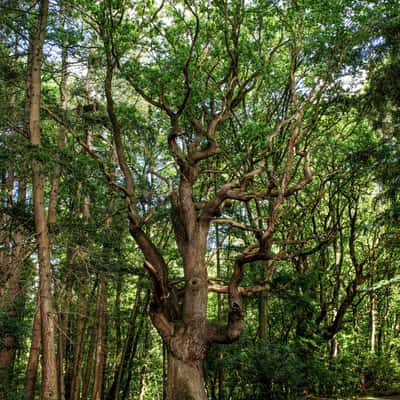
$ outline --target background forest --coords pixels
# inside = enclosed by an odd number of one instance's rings
[[[308,396],[345,398],[360,392],[360,379],[364,376],[367,392],[400,392],[399,192],[400,182],[400,3],[395,0],[34,0],[1,0],[0,8],[0,399],[86,400],[163,399],[297,399]]]

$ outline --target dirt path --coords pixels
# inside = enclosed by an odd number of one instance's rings
[[[396,395],[398,396],[394,396],[376,397],[367,396],[369,397],[361,397],[360,400],[400,400],[400,395]]]

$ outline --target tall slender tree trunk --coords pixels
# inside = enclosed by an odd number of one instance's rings
[[[103,395],[104,375],[104,368],[106,352],[105,346],[106,344],[106,318],[107,284],[105,274],[101,273],[99,277],[99,283],[96,307],[96,323],[97,327],[96,332],[97,332],[96,341],[96,352],[94,378],[92,396],[92,400],[102,400]]]
[[[83,373],[82,368],[84,341],[84,336],[87,326],[87,318],[86,314],[88,309],[87,293],[88,295],[88,283],[87,278],[83,272],[81,279],[78,283],[79,287],[78,295],[76,321],[73,350],[73,358],[71,374],[70,400],[78,400],[81,392],[82,378]],[[89,223],[90,217],[90,197],[86,193],[83,198],[82,213],[83,223],[86,227]],[[92,66],[88,64],[88,70],[86,80],[87,87],[86,90],[86,99],[88,105],[93,101],[92,84]],[[86,133],[86,144],[90,150],[92,144],[93,131],[88,129]],[[90,378],[91,368],[91,358],[88,359],[86,375]],[[84,381],[83,398],[87,393],[89,382]],[[89,234],[85,232],[85,239],[89,241]],[[90,356],[91,345],[88,358]]]
[[[79,283],[79,287],[77,305],[77,314],[76,318],[74,339],[73,346],[73,359],[72,364],[70,398],[72,400],[78,400],[82,382],[82,360],[87,317],[86,318],[87,308],[87,280],[82,278]]]
[[[147,314],[149,299],[150,298],[149,293],[146,296],[143,307],[141,311],[140,321],[137,327],[135,327],[135,331],[131,345],[129,351],[129,355],[127,359],[126,369],[127,373],[124,380],[122,387],[123,387],[122,394],[119,398],[124,399],[128,397],[134,368],[134,363],[135,359],[140,338],[141,338],[143,333],[145,322],[147,318]]]
[[[18,227],[13,239],[14,243],[8,261],[10,268],[10,276],[8,284],[7,296],[3,305],[7,310],[7,318],[9,322],[9,326],[13,326],[13,330],[8,330],[1,336],[0,357],[0,398],[6,394],[2,392],[2,387],[6,391],[11,388],[12,374],[15,358],[17,346],[17,339],[14,330],[19,320],[18,309],[20,305],[20,298],[21,294],[20,279],[21,265],[23,257],[23,235],[22,228]],[[26,193],[24,183],[20,189],[18,195],[18,204],[24,204]]]
[[[12,372],[15,358],[17,342],[16,337],[13,331],[9,331],[7,330],[5,334],[1,339],[0,360],[0,398],[7,398],[6,392],[11,388],[12,378]],[[7,317],[10,325],[15,329],[18,318],[18,314],[17,310],[18,304],[18,297],[20,293],[20,269],[17,261],[14,265],[12,274],[8,283],[8,290],[7,303],[6,307],[8,308]]]
[[[65,371],[64,367],[65,363],[66,341],[69,318],[69,309],[71,301],[72,291],[72,281],[68,270],[67,273],[67,284],[64,286],[66,290],[65,297],[64,310],[62,304],[62,298],[58,299],[59,308],[58,312],[60,331],[58,337],[57,367],[58,377],[58,396],[59,400],[65,400]],[[48,217],[48,223],[50,232],[52,232],[57,221],[57,209],[59,186],[59,180],[61,173],[61,164],[57,162],[51,181],[51,187],[49,200]],[[61,74],[59,94],[60,94],[60,109],[65,113],[67,109],[67,80],[68,76],[67,65],[67,47],[64,40],[62,40],[61,68]],[[60,149],[64,149],[66,142],[66,129],[64,125],[60,125],[58,145]],[[61,22],[60,31],[65,35],[65,20],[63,3],[61,3],[60,16]]]
[[[61,166],[58,162],[55,167],[51,181],[51,187],[49,201],[48,218],[49,226],[51,227],[55,225],[56,221],[57,206],[59,187],[59,180],[61,173]],[[67,82],[68,78],[67,61],[67,47],[63,39],[61,53],[61,75],[59,92],[60,96],[60,110],[65,114],[67,110]],[[66,142],[66,129],[64,125],[60,125],[59,130],[58,146],[61,149],[65,148]],[[61,26],[60,28],[63,34],[65,34],[65,19],[63,6],[60,11],[61,14]]]
[[[33,324],[32,335],[29,356],[25,379],[24,394],[25,392],[24,400],[33,400],[35,397],[35,391],[36,385],[37,375],[39,364],[39,359],[41,347],[41,317],[40,304],[40,300],[38,297],[37,304]]]
[[[266,339],[267,337],[267,331],[268,309],[268,292],[266,291],[262,291],[259,295],[259,307],[258,330],[258,334],[261,339]]]
[[[15,357],[16,345],[16,339],[14,334],[6,329],[6,333],[2,334],[0,345],[0,399],[7,399],[9,390],[10,390],[12,382],[12,371]],[[15,270],[8,283],[8,294],[6,301],[5,307],[8,308],[6,318],[11,322],[10,326],[14,325],[12,321],[16,321],[17,315],[15,300],[16,296],[12,293],[16,290],[15,286],[19,287],[19,270]]]
[[[116,287],[115,308],[115,324],[116,346],[116,365],[118,365],[118,361],[122,358],[122,347],[121,324],[121,303],[122,281],[122,274],[118,274],[117,279]]]
[[[134,342],[135,334],[137,334],[137,330],[136,321],[139,314],[141,297],[141,293],[140,280],[136,288],[135,301],[133,306],[129,324],[129,326],[121,356],[115,370],[114,379],[111,385],[107,398],[110,400],[119,400],[120,398],[121,385],[124,378],[124,374],[128,371],[129,362]]]
[[[21,226],[18,226],[15,232],[6,230],[4,238],[2,231],[0,235],[0,242],[6,242],[5,250],[0,249],[0,277],[1,285],[9,277],[6,303],[7,317],[10,322],[8,325],[13,327],[11,331],[7,330],[0,336],[0,398],[7,398],[6,391],[11,390],[13,371],[17,346],[17,339],[15,333],[15,328],[19,320],[18,309],[20,301],[20,272],[23,259],[23,230]],[[8,170],[6,186],[7,194],[7,200],[5,200],[5,207],[13,207],[14,203],[13,196],[16,172],[14,168],[14,164],[11,160]],[[17,205],[21,208],[25,206],[26,198],[26,178],[21,172],[18,181],[18,194]],[[10,101],[13,125],[17,123],[17,88],[13,88]],[[14,62],[17,63],[19,56],[19,44],[18,35],[15,35],[14,54]],[[0,223],[2,226],[4,216],[1,212]],[[0,293],[0,306],[4,305],[2,302],[2,293]],[[3,387],[6,392],[1,392]]]
[[[147,323],[145,329],[145,334],[143,346],[142,356],[143,364],[141,368],[140,367],[139,380],[139,400],[144,400],[145,396],[146,388],[146,374],[148,366],[147,362],[148,356],[148,352],[150,345],[150,328]]]
[[[390,287],[386,287],[384,291],[384,295],[377,305],[377,313],[379,320],[377,336],[376,351],[380,354],[384,353],[386,344],[388,324],[386,323],[388,322],[389,304],[391,295],[392,295]]]
[[[24,395],[24,400],[33,400],[35,396],[35,392],[41,346],[41,323],[40,304],[39,293],[37,299],[37,303],[33,321],[31,340],[28,362],[25,376]],[[27,75],[25,85],[24,123],[24,129],[27,139],[30,139],[30,126],[31,114],[32,92],[32,72],[34,40],[30,40],[27,62]]]
[[[50,245],[47,222],[45,211],[44,178],[42,174],[42,163],[36,158],[32,162],[32,180],[34,207],[36,238],[38,247],[39,269],[39,281],[42,349],[43,353],[42,364],[41,400],[54,400],[58,399],[57,380],[57,368],[55,346],[55,333],[51,284],[51,266]],[[48,0],[41,0],[38,24],[32,47],[33,55],[30,73],[31,77],[31,97],[29,119],[29,131],[31,144],[40,151],[41,137],[40,112],[41,94],[41,64],[43,53],[43,48],[48,12]]]
[[[376,348],[376,296],[373,292],[370,296],[370,350],[373,354],[374,353]]]
[[[93,367],[95,355],[96,339],[96,333],[93,328],[89,344],[87,356],[86,361],[85,379],[83,380],[81,400],[87,400],[88,396]]]
[[[59,302],[59,312],[58,310],[60,332],[58,338],[57,368],[58,374],[59,399],[63,400],[67,397],[66,389],[69,385],[67,348],[68,348],[70,317],[70,313],[72,298],[72,292],[73,280],[70,273],[66,272],[67,275],[64,290],[59,293],[58,304]],[[67,253],[67,266],[70,266],[69,258]]]

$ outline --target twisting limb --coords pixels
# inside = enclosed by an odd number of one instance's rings
[[[144,265],[148,272],[151,278],[153,286],[153,302],[158,305],[162,305],[163,302],[169,297],[169,293],[167,289],[163,283],[160,279],[157,269],[147,260],[144,260]]]
[[[128,197],[129,193],[126,187],[116,182],[113,177],[113,174],[109,172],[107,168],[103,159],[94,151],[87,144],[82,138],[76,136],[76,139],[80,145],[98,164],[110,187],[116,189]]]
[[[189,160],[193,163],[197,163],[214,155],[218,153],[219,151],[216,140],[216,133],[219,126],[230,117],[230,111],[227,106],[227,100],[225,98],[222,111],[216,113],[207,128],[203,127],[200,127],[199,121],[195,119],[190,120],[194,126],[196,133],[196,138],[194,144],[190,148],[189,155]],[[200,142],[203,137],[207,137],[208,143],[204,148],[199,148]]]
[[[277,254],[271,252],[270,244],[267,249],[262,250],[257,246],[248,246],[235,260],[234,268],[231,280],[228,285],[208,284],[208,291],[229,295],[229,315],[227,327],[220,326],[215,324],[209,324],[208,333],[210,342],[226,343],[230,343],[238,339],[243,328],[243,314],[241,296],[250,296],[256,293],[270,289],[267,281],[275,269],[277,261],[290,260],[312,254],[318,251],[330,241],[332,237],[328,237],[319,243],[314,247],[307,250],[289,253],[286,250]],[[267,272],[265,281],[260,285],[245,287],[239,286],[243,276],[243,269],[246,264],[253,263],[257,261],[272,261]]]
[[[105,90],[107,106],[107,110],[112,126],[112,132],[119,165],[124,176],[128,194],[130,213],[135,220],[135,224],[139,224],[139,216],[136,208],[135,187],[134,181],[126,159],[122,140],[121,129],[119,122],[114,109],[114,104],[112,92],[112,84],[115,65],[112,60],[112,56],[109,52],[107,55],[107,67],[105,83]]]
[[[293,186],[288,188],[284,194],[285,197],[287,197],[302,189],[312,181],[313,177],[310,166],[311,160],[311,156],[309,151],[307,151],[305,155],[303,171],[303,179],[302,179],[297,183]],[[273,197],[274,193],[272,193]]]
[[[261,166],[246,174],[236,181],[228,183],[222,186],[215,196],[205,205],[202,211],[202,217],[206,219],[212,217],[221,206],[226,199],[238,200],[246,202],[253,199],[276,199],[270,216],[269,225],[265,232],[263,241],[265,242],[274,229],[277,216],[277,211],[283,202],[285,198],[304,188],[312,179],[312,175],[310,166],[311,160],[310,152],[301,153],[297,151],[297,155],[304,156],[303,178],[291,187],[288,187],[288,184],[294,156],[296,141],[301,129],[302,117],[298,115],[298,120],[295,127],[289,142],[287,164],[278,191],[274,189],[278,184],[273,176],[269,173],[269,179],[270,183],[265,191],[249,192],[244,190],[248,181],[265,171],[265,163],[263,160]]]
[[[259,292],[269,290],[271,286],[267,283],[262,284],[264,285],[258,285],[247,287],[238,287],[238,290],[240,295],[245,297],[249,297]],[[223,294],[229,294],[229,288],[227,285],[209,284],[208,287],[209,292],[211,292]]]
[[[166,303],[170,296],[170,294],[165,284],[160,277],[158,269],[151,264],[148,260],[144,260],[144,266],[148,272],[152,283],[152,301],[150,305],[150,316],[154,325],[162,338],[168,345],[173,335],[174,331],[174,327],[168,318],[166,312],[164,311]]]
[[[171,119],[171,125],[170,132],[168,136],[168,144],[170,152],[174,159],[181,169],[181,171],[187,171],[190,167],[183,153],[179,147],[177,140],[182,135],[183,131],[179,124],[178,120],[174,115]]]
[[[245,231],[256,232],[260,232],[260,230],[251,226],[248,226],[238,222],[232,219],[226,218],[217,218],[212,220],[212,223],[222,225],[229,225],[235,228]]]
[[[223,202],[227,199],[233,199],[245,201],[248,201],[255,198],[268,198],[268,194],[264,192],[259,192],[251,193],[243,191],[243,188],[247,182],[264,171],[265,169],[264,163],[262,163],[261,167],[257,168],[242,176],[237,181],[229,182],[223,185],[216,194],[213,199],[207,202],[204,206],[201,213],[201,218],[205,220],[209,220],[220,208]]]
[[[154,243],[141,228],[143,221],[140,219],[136,204],[136,189],[133,177],[127,161],[123,145],[121,129],[118,118],[115,111],[112,90],[113,74],[117,65],[113,58],[112,49],[110,45],[108,37],[103,37],[106,50],[107,67],[106,72],[105,87],[105,91],[107,106],[107,111],[110,119],[113,137],[119,165],[125,179],[126,186],[124,192],[127,202],[129,222],[129,229],[132,236],[141,250],[145,258],[145,266],[153,284],[153,300],[150,312],[153,321],[161,336],[167,341],[172,334],[173,328],[169,322],[163,308],[165,300],[168,296],[168,288],[167,284],[168,274],[168,269],[164,259]]]
[[[243,260],[240,255],[235,261],[234,270],[231,280],[227,288],[228,294],[229,309],[228,314],[228,322],[226,327],[210,323],[208,325],[208,341],[211,343],[231,343],[237,340],[240,336],[243,330],[243,307],[239,285],[243,277]]]

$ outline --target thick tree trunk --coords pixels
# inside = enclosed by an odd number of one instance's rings
[[[168,372],[167,395],[167,400],[206,400],[207,396],[204,383],[203,369],[202,360],[196,360],[186,361],[179,359],[169,352],[168,359]]]

